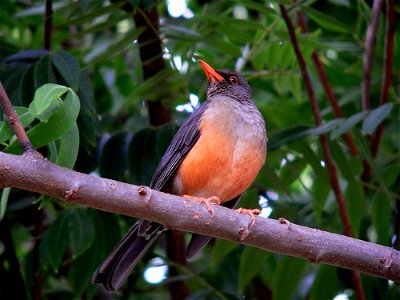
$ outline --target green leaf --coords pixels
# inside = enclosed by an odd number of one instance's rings
[[[291,198],[291,192],[289,188],[285,183],[277,174],[275,170],[269,164],[265,164],[262,170],[259,175],[261,178],[264,177],[264,182],[266,182],[274,188],[275,190],[280,191],[284,193],[290,198]]]
[[[379,125],[386,117],[391,111],[393,107],[393,103],[387,103],[369,112],[367,116],[364,120],[362,126],[363,131],[368,134],[372,134],[376,129]]]
[[[76,59],[65,51],[59,51],[51,55],[53,63],[57,70],[65,80],[66,84],[70,87],[75,91],[78,89],[79,73],[79,65]]]
[[[331,133],[331,138],[334,139],[347,132],[351,129],[366,116],[368,112],[367,111],[364,111],[357,113],[347,119],[340,125]]]
[[[302,6],[302,10],[304,10],[308,16],[320,26],[325,29],[330,31],[342,33],[349,33],[350,31],[346,26],[335,19],[329,15],[323,13],[308,6]]]
[[[127,48],[128,47],[133,47],[133,41],[137,39],[140,34],[144,31],[144,28],[134,28],[125,33],[123,36],[114,40],[110,40],[108,39],[102,43],[97,47],[93,47],[93,50],[85,56],[84,61],[94,64],[98,63],[102,61],[108,60]]]
[[[91,248],[90,248],[81,255],[75,259],[71,267],[69,277],[72,283],[73,295],[73,299],[82,299],[81,295],[88,286],[90,287],[91,277],[94,271],[98,266],[99,262],[97,262],[95,253],[98,251],[97,247],[93,244]]]
[[[291,92],[298,103],[300,103],[302,99],[302,95],[301,82],[299,77],[297,76],[290,76],[289,83],[289,87]]]
[[[76,208],[68,210],[67,215],[69,238],[71,244],[73,257],[74,258],[78,257],[84,253],[92,244],[94,240],[94,227],[92,222],[85,209]]]
[[[373,172],[373,175],[375,175],[380,187],[384,192],[388,198],[391,202],[395,202],[386,183],[383,179],[382,175],[379,168],[378,167],[370,152],[369,148],[364,140],[359,134],[355,134],[355,138],[357,143],[358,148],[362,157],[362,158],[366,160],[370,166]]]
[[[40,123],[32,128],[27,133],[34,147],[39,148],[59,138],[68,132],[75,123],[79,113],[80,107],[80,103],[76,94],[70,88],[62,104],[52,115],[46,123]],[[6,153],[17,153],[21,151],[20,144],[16,141],[4,150]]]
[[[232,242],[220,239],[216,239],[212,250],[212,262],[210,262],[214,265],[217,265],[221,259],[225,257],[232,251],[239,246],[239,244]]]
[[[90,23],[95,19],[99,17],[103,17],[110,14],[117,13],[121,9],[119,8],[125,4],[125,2],[116,2],[118,3],[113,3],[109,5],[107,5],[103,7],[98,7],[90,12],[88,13],[78,15],[77,17],[70,20],[69,23],[71,25],[81,25],[87,22]]]
[[[323,181],[319,176],[315,176],[311,189],[313,198],[312,197],[313,212],[316,218],[317,222],[317,224],[321,225],[323,221],[323,215],[324,207],[328,197],[329,193],[331,192],[331,188],[325,183]]]
[[[46,56],[42,56],[36,64],[34,70],[34,76],[33,78],[34,86],[36,89],[43,85],[47,83],[56,83],[57,81],[54,72],[51,60],[50,55],[44,55]]]
[[[309,130],[310,134],[313,135],[319,135],[324,134],[330,132],[339,126],[339,124],[343,123],[343,119],[333,119],[335,120],[331,120],[323,124]]]
[[[241,56],[241,52],[240,47],[232,43],[222,39],[218,37],[209,37],[208,40],[211,46],[212,46],[217,50],[226,54],[232,55],[234,57],[239,57]]]
[[[9,186],[8,188],[6,188],[2,189],[0,203],[0,221],[2,220],[5,214],[7,207],[9,197],[11,189]]]
[[[392,210],[390,201],[387,197],[383,192],[379,191],[374,196],[372,200],[371,207],[370,211],[371,211],[372,222],[375,228],[377,235],[377,243],[389,246],[389,244],[391,239],[389,235],[390,231],[391,218]]]
[[[281,171],[280,176],[287,186],[289,186],[296,180],[297,180],[307,165],[307,164],[306,160],[299,158],[297,158],[292,161],[287,161],[285,165],[282,167]]]
[[[311,295],[310,300],[332,299],[340,292],[337,272],[337,268],[331,266],[323,265],[319,265],[318,271],[315,277],[314,283],[311,289]]]
[[[243,5],[249,9],[257,11],[262,14],[267,15],[275,15],[275,11],[270,7],[269,6],[262,3],[259,3],[255,1],[247,0],[240,0],[239,3]]]
[[[75,163],[78,156],[79,148],[79,131],[76,122],[67,133],[61,137],[58,152],[56,163],[58,165],[72,169]]]
[[[117,133],[108,139],[105,143],[102,151],[100,157],[99,166],[100,176],[120,181],[125,179],[125,174],[127,170],[127,157],[128,153],[127,149],[132,139],[132,134],[124,131]]]
[[[302,141],[295,144],[292,144],[290,147],[301,153],[306,160],[312,167],[317,176],[322,182],[326,184],[327,187],[330,187],[330,185],[327,173],[325,168],[322,167],[321,164],[322,157],[316,154],[314,151],[306,141]]]
[[[273,289],[274,299],[291,299],[291,296],[298,285],[302,277],[303,270],[307,263],[305,260],[288,256],[284,256],[279,262],[278,267],[274,275],[273,284]]]
[[[239,282],[238,293],[242,293],[251,280],[252,280],[261,269],[267,260],[271,253],[265,251],[257,248],[251,247],[245,247],[241,255],[240,259],[238,277],[239,275],[238,282]]]
[[[46,233],[44,238],[46,255],[53,269],[57,272],[62,260],[65,251],[68,244],[68,226],[67,213],[61,213],[54,222],[50,228]]]
[[[47,122],[51,115],[61,106],[62,102],[61,98],[70,88],[61,85],[48,83],[49,84],[45,84],[36,90],[33,100],[29,106],[29,111],[33,116],[37,118],[42,122]]]

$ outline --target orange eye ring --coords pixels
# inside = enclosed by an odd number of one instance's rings
[[[232,76],[230,77],[229,78],[229,82],[232,84],[238,84],[238,78],[236,76]]]

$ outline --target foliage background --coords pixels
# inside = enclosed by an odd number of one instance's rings
[[[189,17],[171,18],[166,2],[146,0],[106,1],[84,0],[80,1],[2,0],[1,4],[0,79],[18,112],[26,117],[26,127],[40,134],[31,133],[32,140],[50,160],[80,171],[137,184],[148,184],[156,166],[178,126],[193,108],[188,99],[205,99],[206,79],[195,59],[202,58],[216,68],[236,68],[247,77],[253,89],[253,98],[267,122],[269,138],[267,163],[250,189],[245,194],[240,206],[256,207],[261,194],[263,208],[272,209],[271,218],[284,217],[292,222],[341,234],[343,226],[324,164],[318,134],[326,133],[345,197],[354,237],[399,248],[400,148],[399,113],[400,35],[395,31],[392,84],[389,93],[389,105],[379,107],[383,69],[386,10],[382,10],[373,57],[371,88],[371,113],[363,112],[361,97],[366,30],[371,18],[371,2],[360,0],[300,1],[297,6],[288,1],[187,1]],[[0,253],[1,296],[41,299],[104,298],[105,293],[90,283],[91,274],[134,220],[47,199],[28,192],[4,189],[1,200]],[[207,247],[196,261],[178,267],[179,273],[154,286],[143,279],[143,272],[156,255],[170,262],[163,249],[167,243],[164,238],[143,258],[121,290],[109,297],[117,299],[156,299],[168,297],[168,283],[181,279],[191,291],[191,299],[303,299],[332,299],[341,292],[355,299],[350,271],[322,265],[314,265],[300,259],[273,254],[219,240]],[[303,80],[285,25],[278,8],[279,3],[286,4],[293,22],[298,11],[304,11],[310,32],[302,35],[297,29],[300,46],[309,68],[325,126],[315,127],[308,97],[303,86]],[[137,38],[144,32],[158,30],[151,26],[137,26],[139,17],[155,11],[159,13],[160,27],[156,37],[161,39],[162,53],[144,62],[139,49],[147,47]],[[362,275],[362,280],[367,299],[400,299],[400,286],[386,280]],[[345,118],[336,119],[311,60],[311,53],[317,51]],[[71,88],[46,99],[52,104],[44,107],[34,92],[46,83],[56,83]],[[370,135],[384,118],[385,126],[377,157],[373,158],[369,151]],[[18,153],[6,123],[1,122],[0,139],[4,151]],[[63,105],[73,90],[80,100],[70,107],[79,109],[79,116],[67,111],[65,119],[53,116],[65,109]],[[360,153],[352,156],[342,135],[349,130]],[[372,168],[371,180],[363,180],[363,160],[368,160]],[[44,17],[46,3],[52,3],[53,13]],[[52,15],[52,30],[45,30],[45,20]],[[396,25],[398,29],[400,6],[396,5]],[[152,77],[143,65],[151,65]]]

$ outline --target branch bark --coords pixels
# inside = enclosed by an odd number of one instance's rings
[[[276,220],[257,217],[256,222],[252,227],[250,217],[236,211],[219,206],[214,206],[215,218],[212,218],[205,205],[200,204],[193,200],[167,194],[141,186],[137,186],[76,172],[56,165],[42,158],[30,156],[18,156],[0,152],[0,187],[14,187],[48,195],[54,198],[114,213],[143,218],[163,224],[169,228],[212,236],[278,253],[289,255],[305,259],[313,263],[322,263],[363,272],[395,281],[400,283],[400,252],[391,248],[337,234],[331,233],[294,224],[284,219]]]

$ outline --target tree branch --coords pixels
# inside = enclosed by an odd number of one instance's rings
[[[308,260],[313,263],[322,263],[364,272],[373,275],[400,282],[400,252],[391,248],[368,242],[294,224],[284,219],[274,220],[257,217],[256,222],[252,227],[250,217],[236,211],[219,206],[214,206],[215,218],[212,218],[205,205],[199,203],[193,200],[163,193],[143,186],[137,186],[76,172],[72,170],[58,166],[44,159],[27,156],[18,156],[0,152],[0,187],[13,187],[48,195],[56,199],[87,206],[108,212],[142,218],[160,223],[170,228],[184,231],[188,231],[224,239],[278,253],[294,256]]]

